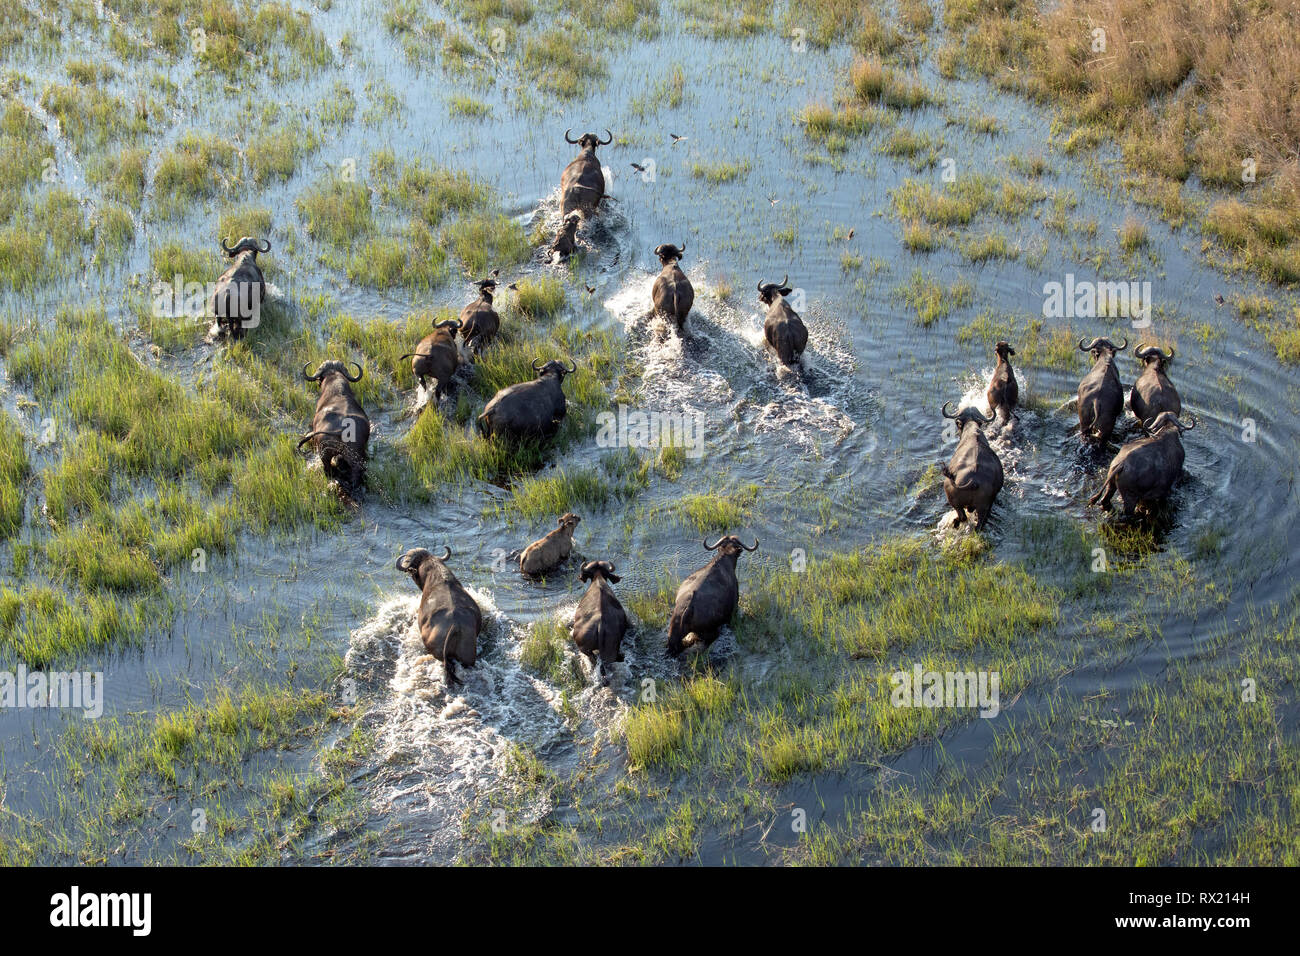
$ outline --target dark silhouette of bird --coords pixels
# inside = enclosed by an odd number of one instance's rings
[[[774,206],[780,202],[780,199],[776,197],[768,197],[769,203]]]
[[[643,166],[635,162],[631,163],[632,168],[642,173],[646,172],[646,167]]]
[[[669,133],[672,138],[672,145],[676,145],[678,143],[687,139],[688,137],[678,135],[674,133]]]
[[[584,283],[584,286],[589,294],[594,294],[596,290],[595,288]]]
[[[853,239],[855,231],[852,227],[847,234],[847,239]]]
[[[1224,304],[1225,300],[1221,294],[1216,294],[1214,297],[1215,302],[1220,305]]]

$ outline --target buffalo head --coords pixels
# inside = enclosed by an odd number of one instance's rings
[[[778,294],[783,297],[789,295],[793,290],[785,284],[788,282],[788,275],[779,283],[768,283],[760,282],[757,287],[759,301],[766,305],[771,304],[775,299]]]
[[[538,374],[538,379],[551,375],[555,375],[561,383],[565,375],[570,374],[576,371],[576,363],[570,363],[570,367],[566,367],[562,362],[554,360],[539,365],[541,359],[535,359],[531,366]]]
[[[481,293],[485,292],[490,294],[495,291],[500,270],[493,271],[488,277],[480,280],[475,283]]]
[[[251,251],[255,256],[259,253],[269,253],[271,246],[268,239],[259,244],[255,238],[244,236],[233,247],[228,245],[225,239],[221,239],[221,246],[225,254],[231,258],[245,251]]]
[[[995,346],[995,353],[1001,361],[1006,361],[1008,357],[1016,354],[1015,349],[1010,346],[1010,344],[1004,341],[998,341]]]
[[[423,547],[409,550],[399,557],[396,564],[396,569],[402,572],[409,573],[418,586],[422,586],[419,574],[419,569],[427,559],[431,559],[444,562],[450,558],[452,552],[449,546],[444,546],[445,553],[441,556],[436,556]]]
[[[970,406],[963,407],[957,414],[950,414],[947,406],[951,403],[946,402],[942,409],[943,417],[957,421],[960,428],[964,428],[966,424],[973,422],[980,424],[991,424],[995,419],[991,417],[986,417],[974,407]]]
[[[1127,337],[1122,344],[1117,346],[1107,338],[1100,337],[1095,339],[1090,343],[1085,345],[1085,340],[1081,338],[1078,345],[1080,351],[1090,352],[1094,360],[1099,358],[1106,353],[1113,355],[1127,347]]]
[[[654,251],[660,262],[665,265],[671,262],[682,258],[686,247],[685,242],[679,247],[670,243],[665,243],[656,247]]]
[[[305,380],[320,382],[326,374],[339,373],[349,382],[355,383],[361,379],[363,374],[362,368],[357,362],[345,363],[335,360],[328,360],[320,364],[315,374],[308,374],[309,362],[303,367],[303,376]],[[355,365],[357,369],[355,377],[348,375],[347,364]]]
[[[616,584],[621,580],[621,576],[615,574],[615,565],[607,561],[590,561],[583,564],[580,573],[580,581],[584,583],[594,578],[599,577]]]
[[[583,134],[580,138],[575,140],[571,136],[571,128],[565,132],[565,139],[567,143],[579,145],[584,149],[594,150],[598,146],[609,145],[612,141],[612,133],[606,128],[607,139],[601,141],[596,134],[588,132]]]
[[[1190,430],[1196,426],[1198,422],[1195,416],[1189,415],[1190,423],[1185,425],[1173,412],[1164,411],[1149,421],[1143,423],[1144,429],[1152,436],[1158,435],[1163,429],[1172,426],[1176,427],[1179,432]]]
[[[727,555],[738,554],[742,551],[753,551],[758,548],[759,542],[756,538],[753,546],[745,546],[737,536],[731,535],[726,535],[719,538],[713,545],[709,545],[706,537],[702,542],[704,549],[711,551],[718,550]]]
[[[1139,345],[1133,355],[1147,365],[1156,364],[1161,371],[1173,360],[1175,352],[1172,348],[1166,353],[1156,346]]]

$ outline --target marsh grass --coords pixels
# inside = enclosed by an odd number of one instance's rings
[[[573,653],[567,653],[572,642],[568,629],[555,616],[532,623],[520,646],[520,661],[523,666],[563,690],[573,692],[584,686],[585,681],[577,655]]]
[[[954,310],[968,306],[973,300],[974,286],[969,280],[962,279],[948,286],[927,277],[921,269],[913,271],[908,281],[894,290],[894,296],[916,312],[918,322],[924,327],[950,315]]]
[[[327,176],[301,192],[295,203],[310,236],[342,250],[350,249],[359,239],[371,233],[375,229],[369,190],[362,181]]]
[[[691,167],[691,174],[694,178],[703,180],[712,185],[718,185],[731,182],[746,176],[752,168],[752,164],[748,159],[738,162],[722,160],[714,162],[694,162]]]
[[[5,411],[0,410],[0,542],[13,537],[21,526],[24,518],[26,491],[25,484],[30,471],[30,462],[26,452],[24,435],[15,419]]]
[[[175,217],[185,212],[194,200],[211,198],[227,185],[237,159],[227,144],[215,138],[206,138],[192,131],[183,135],[175,147],[162,155],[153,177],[153,208],[165,217]]]

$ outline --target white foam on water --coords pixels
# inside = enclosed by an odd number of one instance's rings
[[[426,655],[415,620],[421,598],[415,593],[387,598],[367,621],[352,632],[345,660],[351,672],[373,683],[377,700],[371,711],[376,737],[371,812],[388,822],[401,822],[402,814],[410,814],[408,831],[418,835],[420,853],[431,852],[441,859],[456,854],[461,836],[461,815],[476,797],[509,785],[508,760],[516,745],[541,753],[571,745],[572,733],[567,721],[575,721],[599,740],[615,734],[637,689],[627,674],[637,656],[630,640],[624,642],[625,663],[616,665],[610,688],[600,687],[598,673],[570,643],[565,646],[566,667],[575,659],[588,682],[571,696],[521,666],[520,653],[529,627],[510,620],[495,605],[489,591],[466,587],[481,609],[484,621],[476,666],[456,668],[462,687],[447,687],[442,664]],[[558,611],[562,621],[571,622],[577,602]],[[550,807],[540,804],[528,808],[534,819],[546,814]],[[393,852],[410,853],[410,845],[393,847]]]

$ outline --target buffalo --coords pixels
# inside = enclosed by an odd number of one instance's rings
[[[787,276],[779,283],[758,283],[759,302],[767,306],[767,310],[764,331],[766,341],[786,366],[794,365],[806,347],[808,336],[807,330],[799,316],[785,299],[793,290],[786,286]]]
[[[608,684],[613,664],[625,660],[621,650],[621,642],[628,627],[628,619],[625,611],[609,585],[620,581],[613,564],[606,561],[589,561],[581,567],[580,582],[591,582],[579,602],[575,615],[572,632],[575,643],[594,666],[598,655],[602,684]]]
[[[456,663],[473,668],[477,654],[477,638],[482,628],[482,616],[479,606],[444,563],[451,557],[451,549],[445,546],[445,553],[442,557],[435,556],[425,549],[412,549],[403,554],[396,563],[396,570],[408,573],[422,594],[417,620],[423,645],[427,653],[443,663],[446,682],[450,687],[462,684],[455,671]]]
[[[456,333],[463,328],[460,320],[445,320],[433,324],[434,331],[420,341],[415,352],[402,355],[401,359],[412,358],[412,373],[417,377],[421,387],[425,386],[427,377],[436,381],[434,400],[439,401],[449,388],[452,377],[462,361],[456,342]]]
[[[1127,339],[1118,347],[1105,338],[1096,338],[1086,346],[1082,338],[1078,345],[1080,351],[1090,352],[1094,360],[1094,366],[1081,382],[1078,389],[1078,412],[1082,437],[1086,441],[1104,445],[1108,440],[1123,409],[1123,391],[1115,365],[1115,355],[1127,347]]]
[[[558,519],[558,526],[542,538],[527,546],[522,553],[520,559],[520,572],[526,574],[539,574],[553,569],[568,558],[573,546],[573,533],[581,519],[577,514],[567,513]]]
[[[968,508],[976,514],[975,531],[981,531],[1004,481],[1003,467],[999,458],[989,444],[981,429],[982,425],[992,424],[994,418],[984,416],[974,408],[966,407],[956,414],[949,413],[947,402],[942,409],[943,417],[956,420],[959,430],[959,439],[952,458],[942,467],[945,494],[949,503],[956,511],[954,528],[965,522]]]
[[[600,203],[605,195],[605,179],[601,164],[596,155],[596,147],[608,145],[612,142],[612,133],[606,129],[607,138],[601,141],[594,133],[586,133],[577,140],[571,138],[571,130],[566,130],[565,139],[567,143],[580,145],[583,151],[568,164],[562,174],[561,183],[562,200],[561,205],[562,215],[567,218],[569,214],[575,212],[585,219],[590,219],[597,211]]]
[[[1165,410],[1144,425],[1148,435],[1124,445],[1112,461],[1102,488],[1088,500],[1090,504],[1099,504],[1103,510],[1109,510],[1112,498],[1118,490],[1123,499],[1125,517],[1131,517],[1140,506],[1146,512],[1154,504],[1165,498],[1182,472],[1185,455],[1181,440],[1181,432],[1196,427],[1196,419],[1192,416],[1190,424],[1183,424],[1175,413]]]
[[[1166,375],[1167,364],[1175,357],[1173,348],[1166,353],[1156,346],[1139,346],[1133,355],[1146,366],[1131,390],[1129,402],[1131,409],[1141,422],[1151,421],[1162,412],[1170,412],[1176,416],[1180,415],[1182,409],[1180,396]]]
[[[321,364],[315,374],[308,374],[309,363],[303,370],[304,380],[318,382],[320,390],[311,431],[300,440],[298,448],[311,441],[319,455],[326,475],[348,489],[359,487],[364,479],[370,425],[368,417],[349,386],[362,378],[362,367],[354,362],[358,370],[355,377],[349,376],[345,363],[332,360]]]
[[[684,331],[684,323],[693,304],[694,296],[693,287],[678,264],[685,251],[685,243],[680,247],[667,243],[656,246],[655,253],[662,265],[662,271],[653,283],[652,296],[655,312],[675,321],[679,333]]]
[[[261,305],[265,298],[265,281],[257,260],[258,254],[269,253],[271,246],[268,240],[260,244],[252,237],[243,237],[231,248],[223,238],[220,245],[226,256],[232,260],[230,265],[217,281],[209,303],[210,309],[220,329],[236,339],[241,338],[247,328],[258,325]]]
[[[676,592],[675,604],[669,623],[667,654],[678,657],[684,648],[685,638],[692,633],[705,648],[716,640],[720,628],[732,619],[738,603],[739,590],[736,574],[737,558],[742,551],[755,551],[759,543],[757,539],[752,547],[745,546],[737,536],[726,535],[710,546],[704,538],[704,549],[718,552],[709,563],[686,578]]]
[[[987,398],[991,414],[996,417],[1001,412],[1004,424],[1009,421],[1018,402],[1018,383],[1008,357],[1016,355],[1014,348],[1004,341],[999,341],[994,348],[998,360],[987,391]]]
[[[499,315],[493,307],[493,296],[497,285],[496,276],[500,273],[494,272],[491,276],[478,282],[479,298],[464,307],[459,315],[461,337],[466,348],[478,351],[491,342],[498,332],[500,325]]]
[[[476,422],[480,432],[487,437],[498,435],[508,438],[534,438],[547,439],[554,435],[566,415],[567,407],[562,385],[565,375],[576,372],[576,362],[567,367],[559,361],[551,361],[539,366],[540,359],[531,363],[538,376],[533,381],[516,384],[500,389],[488,403]]]
[[[566,215],[559,231],[549,248],[549,252],[560,261],[568,259],[577,249],[576,232],[581,219],[580,215],[575,212]]]

